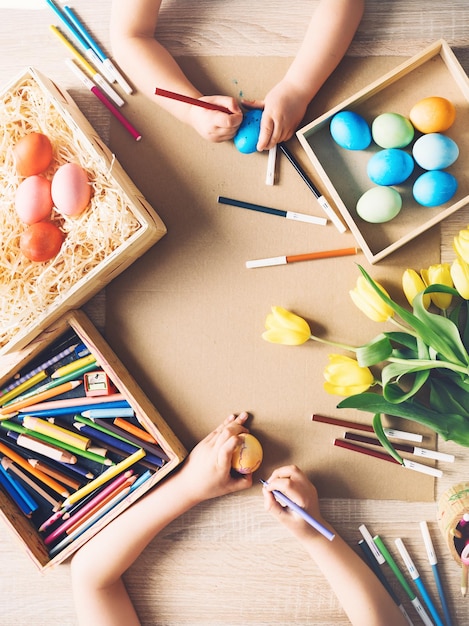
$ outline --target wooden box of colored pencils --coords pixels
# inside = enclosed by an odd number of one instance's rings
[[[1,131],[3,139],[0,162],[2,197],[2,215],[0,223],[2,246],[0,254],[2,305],[0,309],[0,355],[20,349],[67,311],[81,306],[146,251],[166,233],[165,225],[135,186],[69,95],[36,69],[30,68],[0,93]],[[32,132],[45,134],[52,142],[52,162],[41,175],[50,181],[59,167],[68,163],[79,164],[86,173],[92,190],[90,203],[78,217],[66,217],[53,207],[50,220],[58,226],[65,238],[59,253],[47,262],[29,261],[20,249],[20,235],[28,227],[20,219],[15,206],[16,191],[25,178],[17,172],[14,148],[18,141]]]
[[[0,514],[21,542],[37,566],[43,570],[63,561],[105,525],[177,467],[187,454],[181,443],[126,369],[82,311],[69,311],[23,350],[0,357]],[[84,388],[85,375],[89,375],[88,394]],[[99,393],[93,395],[94,382]]]
[[[440,40],[302,128],[297,132],[297,136],[311,162],[322,193],[341,216],[355,237],[358,245],[372,264],[378,262],[469,203],[469,182],[466,173],[469,144],[465,130],[469,122],[469,79],[446,41]],[[435,96],[449,100],[456,108],[456,117],[452,126],[443,133],[454,140],[459,148],[459,158],[446,170],[456,178],[458,186],[455,194],[448,202],[437,206],[423,206],[415,201],[413,194],[413,184],[425,170],[416,164],[410,177],[402,183],[393,186],[402,198],[402,208],[395,218],[383,223],[372,223],[364,220],[358,215],[356,207],[359,198],[368,190],[376,186],[367,174],[368,161],[382,148],[373,141],[366,150],[350,150],[342,148],[331,138],[330,125],[332,119],[338,112],[349,111],[359,114],[370,126],[377,117],[385,113],[396,113],[408,119],[412,107],[423,99]],[[413,144],[422,134],[416,130],[413,141],[402,150],[412,155]]]

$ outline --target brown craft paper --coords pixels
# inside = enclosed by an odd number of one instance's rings
[[[353,246],[355,241],[350,233],[340,234],[329,221],[326,228],[218,204],[218,194],[269,206],[323,216],[321,207],[285,158],[277,155],[277,185],[265,186],[267,154],[240,155],[232,143],[210,144],[140,95],[134,95],[126,106],[126,112],[142,133],[144,139],[136,145],[119,125],[112,123],[111,148],[168,227],[168,234],[148,253],[108,287],[106,337],[185,445],[190,448],[231,412],[247,410],[254,416],[248,425],[263,444],[265,456],[259,475],[268,477],[273,467],[294,462],[314,479],[322,496],[427,501],[434,499],[434,479],[389,463],[333,447],[333,438],[343,436],[343,429],[311,422],[313,411],[369,423],[371,414],[335,409],[340,398],[327,395],[323,389],[323,372],[329,352],[342,352],[311,342],[303,346],[291,347],[269,344],[260,339],[271,305],[283,306],[307,318],[314,334],[350,344],[365,343],[388,327],[368,320],[352,303],[348,293],[359,275],[357,263],[363,264],[394,296],[399,296],[401,273],[407,266],[418,269],[439,261],[439,231],[436,227],[378,265],[371,268],[362,255],[257,269],[245,269],[246,260]],[[290,60],[282,58],[196,58],[179,59],[187,72],[204,92],[260,97],[282,75]],[[317,97],[306,118],[312,119],[403,60],[396,58],[347,59]],[[423,446],[435,447],[435,436],[417,425],[395,420],[394,426],[426,433]],[[310,172],[310,168],[296,138],[288,143]]]

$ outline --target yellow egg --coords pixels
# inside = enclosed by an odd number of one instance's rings
[[[431,96],[423,99],[416,103],[412,108],[409,115],[410,120],[416,129],[423,133],[440,133],[445,131],[455,122],[456,111],[452,102],[443,97]]]
[[[232,468],[242,474],[248,474],[252,473],[258,469],[263,459],[263,451],[260,442],[252,435],[248,433],[241,433],[239,436],[242,440],[240,444],[235,448],[232,458]]]

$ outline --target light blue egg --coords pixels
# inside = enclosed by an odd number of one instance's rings
[[[369,126],[365,119],[360,115],[352,111],[341,111],[333,116],[330,123],[330,132],[332,137],[337,144],[343,148],[350,150],[364,150],[371,144],[371,131]]]
[[[382,185],[386,186],[393,185],[398,185],[404,182],[412,174],[414,167],[414,161],[411,155],[400,149],[393,148],[381,150],[373,155],[368,162],[367,167],[367,173],[372,182],[378,185]]]
[[[453,197],[457,190],[458,184],[456,178],[448,172],[440,170],[433,170],[423,173],[415,182],[413,188],[413,194],[416,201],[423,206],[430,207],[438,206],[446,203]]]
[[[459,155],[459,148],[455,141],[445,135],[438,133],[430,133],[420,137],[415,143],[413,147],[413,156],[418,165],[424,169],[429,170],[439,170],[444,169],[452,165],[457,159]]]
[[[262,110],[258,109],[249,109],[244,115],[243,120],[233,140],[236,147],[241,153],[247,154],[255,152],[260,132],[260,126],[262,114]]]
[[[357,215],[365,221],[371,223],[384,223],[390,221],[398,215],[402,207],[402,197],[394,188],[385,186],[378,186],[368,189],[359,199],[356,206]]]

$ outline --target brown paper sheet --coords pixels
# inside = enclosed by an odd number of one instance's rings
[[[275,466],[294,463],[303,468],[317,484],[321,496],[426,501],[434,499],[434,479],[332,446],[333,438],[342,436],[342,429],[311,422],[313,412],[366,422],[372,417],[365,413],[339,410],[334,407],[340,399],[323,392],[323,370],[331,349],[312,342],[296,348],[269,344],[261,339],[265,318],[272,305],[283,306],[309,319],[314,334],[350,344],[365,343],[385,328],[369,320],[353,305],[347,292],[355,285],[359,262],[396,297],[402,272],[407,266],[418,269],[440,261],[439,228],[435,228],[372,268],[362,255],[258,269],[245,269],[246,260],[355,245],[351,233],[340,234],[330,222],[326,227],[288,221],[282,218],[217,204],[218,194],[269,206],[323,216],[321,207],[285,158],[278,156],[276,186],[265,186],[267,154],[241,155],[231,143],[209,144],[139,94],[131,97],[125,112],[142,131],[143,139],[136,145],[116,122],[111,127],[111,148],[134,181],[167,224],[168,234],[148,253],[108,287],[106,337],[188,449],[231,412],[251,411],[250,429],[263,443],[265,458],[259,476],[267,476]],[[260,97],[281,77],[290,60],[282,58],[198,57],[179,59],[189,76],[207,93],[231,93],[249,98]],[[304,122],[311,120],[402,61],[398,58],[346,59],[320,92]],[[296,138],[289,144],[314,178]],[[435,445],[435,439],[426,430],[425,446]],[[418,426],[396,421],[396,425],[418,431]]]

